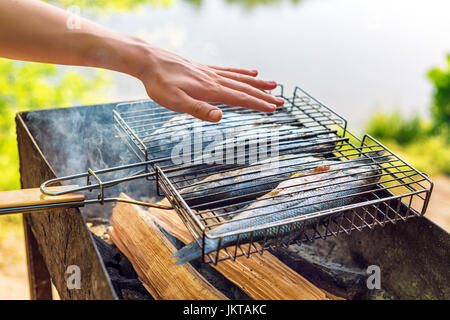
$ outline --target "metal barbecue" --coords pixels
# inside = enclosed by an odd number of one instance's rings
[[[236,107],[220,105],[224,115],[223,120],[217,124],[204,123],[192,117],[178,114],[164,108],[149,100],[123,103],[118,104],[113,112],[117,135],[139,159],[137,163],[100,170],[88,169],[85,173],[49,180],[41,185],[40,191],[51,199],[76,194],[79,198],[58,200],[24,206],[0,207],[0,214],[41,210],[57,207],[76,207],[88,204],[121,201],[167,209],[175,209],[203,252],[203,262],[216,264],[220,261],[263,252],[267,249],[297,243],[309,242],[330,237],[399,222],[421,216],[425,213],[433,187],[432,181],[423,173],[419,172],[371,136],[366,135],[360,140],[348,131],[345,119],[297,86],[291,97],[285,96],[283,87],[279,86],[276,95],[285,99],[285,105],[272,114],[268,114]],[[296,169],[289,170],[292,163],[302,163],[303,190],[314,187],[314,181],[319,181],[326,193],[316,195],[308,205],[314,208],[325,202],[324,196],[338,200],[345,197],[333,191],[333,187],[352,189],[352,184],[360,178],[349,175],[345,181],[331,178],[321,179],[322,171],[317,169],[321,160],[350,163],[351,168],[362,168],[362,160],[376,162],[380,169],[372,174],[377,180],[363,185],[363,190],[352,193],[352,200],[343,205],[320,210],[311,209],[307,214],[236,230],[225,234],[213,234],[214,229],[231,223],[234,217],[259,201],[262,192],[243,186],[242,181],[248,181],[252,170],[262,172],[261,178],[251,181],[257,190],[264,189],[269,182],[275,185],[286,180],[286,176],[281,176],[260,164],[261,160],[274,158],[273,151],[280,160],[276,165],[290,177],[299,173]],[[164,196],[169,200],[171,207],[105,196],[105,188],[136,179],[147,179],[156,186],[159,195]],[[205,179],[213,175],[242,170],[246,173],[232,175],[240,181],[232,183],[225,179],[216,178],[213,185],[204,184]],[[86,185],[53,190],[52,185],[81,178],[86,180]],[[182,190],[195,186],[208,190],[208,196],[199,196]],[[217,244],[213,251],[208,252],[204,250],[207,239],[215,239]],[[99,190],[94,198],[88,199],[79,196],[81,192]],[[230,235],[237,239],[232,245],[223,244],[222,240]],[[233,197],[224,197],[224,188],[233,189]],[[102,181],[104,174],[117,174],[117,178]],[[304,161],[312,155],[318,160]],[[265,204],[269,215],[276,211],[270,212],[270,205]],[[205,155],[205,148],[209,146],[211,151]]]

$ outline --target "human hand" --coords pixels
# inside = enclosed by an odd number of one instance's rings
[[[213,122],[221,121],[222,111],[210,103],[219,103],[253,109],[265,112],[272,112],[285,101],[280,98],[276,98],[262,91],[274,89],[277,83],[256,79],[257,71],[209,66],[194,62],[167,51],[153,46],[141,39],[111,30],[80,17],[80,29],[74,30],[67,28],[67,22],[70,17],[69,12],[40,1],[30,1],[0,0],[0,56],[12,59],[68,65],[96,67],[125,73],[138,78],[143,82],[149,96],[158,103],[167,108],[177,112],[188,113],[200,119]]]
[[[149,96],[157,103],[171,110],[182,113],[188,113],[202,120],[217,122],[222,119],[222,110],[210,103],[220,103],[232,106],[238,106],[265,112],[274,112],[277,106],[282,106],[285,101],[262,91],[274,89],[277,85],[274,81],[265,81],[256,78],[258,71],[251,70],[210,66],[194,62],[162,49],[151,47],[147,54],[147,64],[142,68],[138,77],[143,83]]]

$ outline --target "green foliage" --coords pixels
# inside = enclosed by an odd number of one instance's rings
[[[433,98],[432,103],[430,109],[433,121],[433,130],[438,131],[444,128],[449,129],[450,127],[450,53],[447,57],[447,65],[446,69],[435,68],[431,69],[428,73],[428,77],[432,83],[434,87]]]
[[[431,174],[445,174],[450,175],[450,145],[448,137],[449,133],[448,129],[443,129],[436,133],[432,130],[433,123],[422,120],[416,115],[411,119],[404,119],[399,112],[394,112],[390,114],[384,114],[379,112],[374,115],[367,125],[366,130],[369,134],[378,139],[412,165],[419,170]]]
[[[444,134],[439,135],[429,136],[425,138],[407,145],[400,145],[396,142],[391,140],[383,140],[382,142],[390,148],[402,158],[417,169],[428,174],[433,175],[443,174],[450,175],[450,147]]]
[[[81,0],[83,1],[75,0],[42,0],[44,1],[61,6],[65,8],[75,5],[83,9],[91,10],[99,13],[121,11],[127,11],[136,9],[143,5],[151,5],[155,7],[164,7],[173,5],[178,0]],[[260,5],[270,5],[282,2],[282,0],[225,0],[226,3],[233,4],[237,4],[241,5],[247,9],[251,9]],[[182,0],[185,2],[191,3],[196,7],[200,7],[204,1],[202,0]],[[296,4],[300,2],[300,0],[291,0],[292,3]]]
[[[368,123],[366,129],[369,134],[379,139],[395,141],[397,143],[401,145],[405,145],[417,140],[426,133],[425,125],[417,115],[409,119],[404,119],[399,111],[395,111],[390,114],[385,114],[381,112],[377,112]]]
[[[74,5],[84,9],[90,9],[94,11],[100,12],[107,12],[126,11],[138,8],[142,5],[149,4],[158,7],[165,6],[169,6],[173,4],[174,0],[80,0],[42,0],[47,2],[67,8]]]
[[[195,7],[200,7],[202,3],[202,0],[184,0],[184,1],[189,3],[193,5]]]
[[[102,92],[101,90],[107,82],[107,78],[105,72],[98,71],[92,75],[80,74],[73,71],[62,72],[59,68],[53,65],[29,63],[0,59],[0,115],[0,169],[2,176],[0,183],[0,190],[14,189],[19,188],[18,156],[16,140],[14,116],[19,111],[40,109],[52,107],[65,107],[75,104],[95,103]]]
[[[228,3],[233,4],[242,4],[245,8],[250,9],[260,5],[270,5],[282,2],[281,0],[224,0]],[[292,3],[296,4],[300,2],[300,0],[291,0]]]
[[[255,5],[266,4],[271,4],[278,3],[282,0],[226,0],[227,3],[232,3],[243,4],[245,7],[250,8],[257,6]]]
[[[107,12],[127,11],[137,9],[143,5],[151,5],[155,7],[165,7],[170,6],[177,2],[177,0],[80,0],[42,0],[66,8],[75,5],[80,8],[89,10],[99,14]],[[226,3],[231,4],[238,4],[247,9],[251,9],[260,5],[270,5],[282,2],[282,0],[225,0]],[[184,0],[182,1],[190,3],[195,7],[201,7],[203,0]],[[296,4],[300,2],[300,0],[291,0],[292,3]]]
[[[433,99],[430,107],[431,121],[427,122],[416,116],[410,119],[405,119],[400,113],[396,111],[390,114],[376,113],[368,123],[366,129],[368,133],[378,139],[391,148],[418,169],[431,174],[438,174],[442,173],[450,175],[450,54],[447,57],[447,69],[434,68],[428,72],[428,77],[434,86]]]

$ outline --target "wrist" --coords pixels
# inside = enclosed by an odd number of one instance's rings
[[[116,71],[130,75],[140,79],[144,76],[144,73],[151,69],[152,60],[152,47],[148,43],[141,39],[125,34],[113,32],[114,33],[103,33],[99,36],[94,34],[90,41],[92,45],[88,46],[88,50],[85,55],[85,62],[81,65],[96,67]]]
[[[154,61],[154,53],[155,49],[148,43],[142,39],[130,36],[125,36],[125,40],[120,42],[118,50],[118,54],[120,62],[118,65],[120,69],[116,71],[128,74],[141,80],[147,76],[149,71],[153,69]]]

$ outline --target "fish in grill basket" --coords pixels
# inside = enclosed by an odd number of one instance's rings
[[[154,131],[150,130],[148,137],[144,138],[142,142],[147,142],[166,134],[170,135],[180,130],[187,130],[191,131],[195,128],[200,127],[211,129],[215,128],[220,129],[229,129],[237,133],[250,127],[273,123],[287,123],[299,126],[302,125],[299,119],[292,115],[286,112],[276,112],[270,115],[259,113],[240,113],[229,111],[223,112],[222,121],[215,123],[209,123],[187,114],[179,114],[171,118]]]
[[[181,190],[180,193],[189,206],[196,206],[195,209],[204,209],[218,207],[256,198],[274,189],[282,180],[286,179],[291,175],[304,170],[313,164],[324,160],[316,156],[305,154],[306,155],[290,154],[272,157],[254,163],[249,166],[242,168],[218,173],[211,175],[192,185]]]
[[[219,130],[225,133],[226,131],[236,135],[245,130],[262,126],[263,125],[269,125],[279,123],[288,123],[301,126],[300,122],[296,118],[288,116],[286,113],[270,117],[255,113],[256,114],[241,114],[234,112],[224,112],[223,116],[221,121],[216,123],[208,123],[186,114],[177,115],[171,118],[160,127],[153,131],[148,132],[148,135],[141,141],[146,142],[154,141],[159,143],[159,141],[168,139],[172,143],[172,136],[182,131],[191,133],[195,130],[199,128],[204,131],[211,130]]]
[[[239,238],[239,243],[259,240],[276,236],[282,237],[293,230],[298,230],[305,222],[299,221],[290,226],[280,224],[285,220],[308,214],[351,204],[357,198],[359,193],[375,188],[380,176],[381,168],[380,163],[388,158],[380,151],[369,153],[369,157],[361,156],[347,161],[336,161],[324,160],[307,172],[301,172],[282,182],[273,190],[263,195],[246,207],[242,209],[230,220],[220,223],[215,227],[207,232],[210,237],[222,237],[220,248],[235,244],[238,239],[236,233],[240,233]],[[202,251],[197,242],[202,243],[202,239],[197,239],[171,256],[178,258],[176,265],[182,264],[201,257]],[[204,251],[206,255],[218,249],[219,238],[212,239],[205,236]],[[281,227],[273,226],[265,230],[257,230],[251,235],[252,228],[262,227],[271,223],[276,223]],[[306,223],[312,223],[315,219],[311,219]],[[231,235],[225,234],[235,232]]]
[[[261,145],[266,145],[266,149],[272,153],[277,152],[281,155],[296,153],[325,153],[335,151],[338,140],[334,132],[327,128],[310,128],[302,126],[297,119],[285,112],[270,117],[257,114],[239,114],[231,112],[225,113],[221,122],[210,124],[194,118],[188,115],[179,115],[174,117],[160,128],[154,131],[142,140],[146,145],[153,158],[169,160],[176,164],[221,163],[229,161],[223,158],[228,156],[228,150],[238,150],[234,158],[244,155],[246,165],[250,163],[251,155],[256,156],[260,151]],[[221,159],[216,159],[219,153],[223,154]]]

